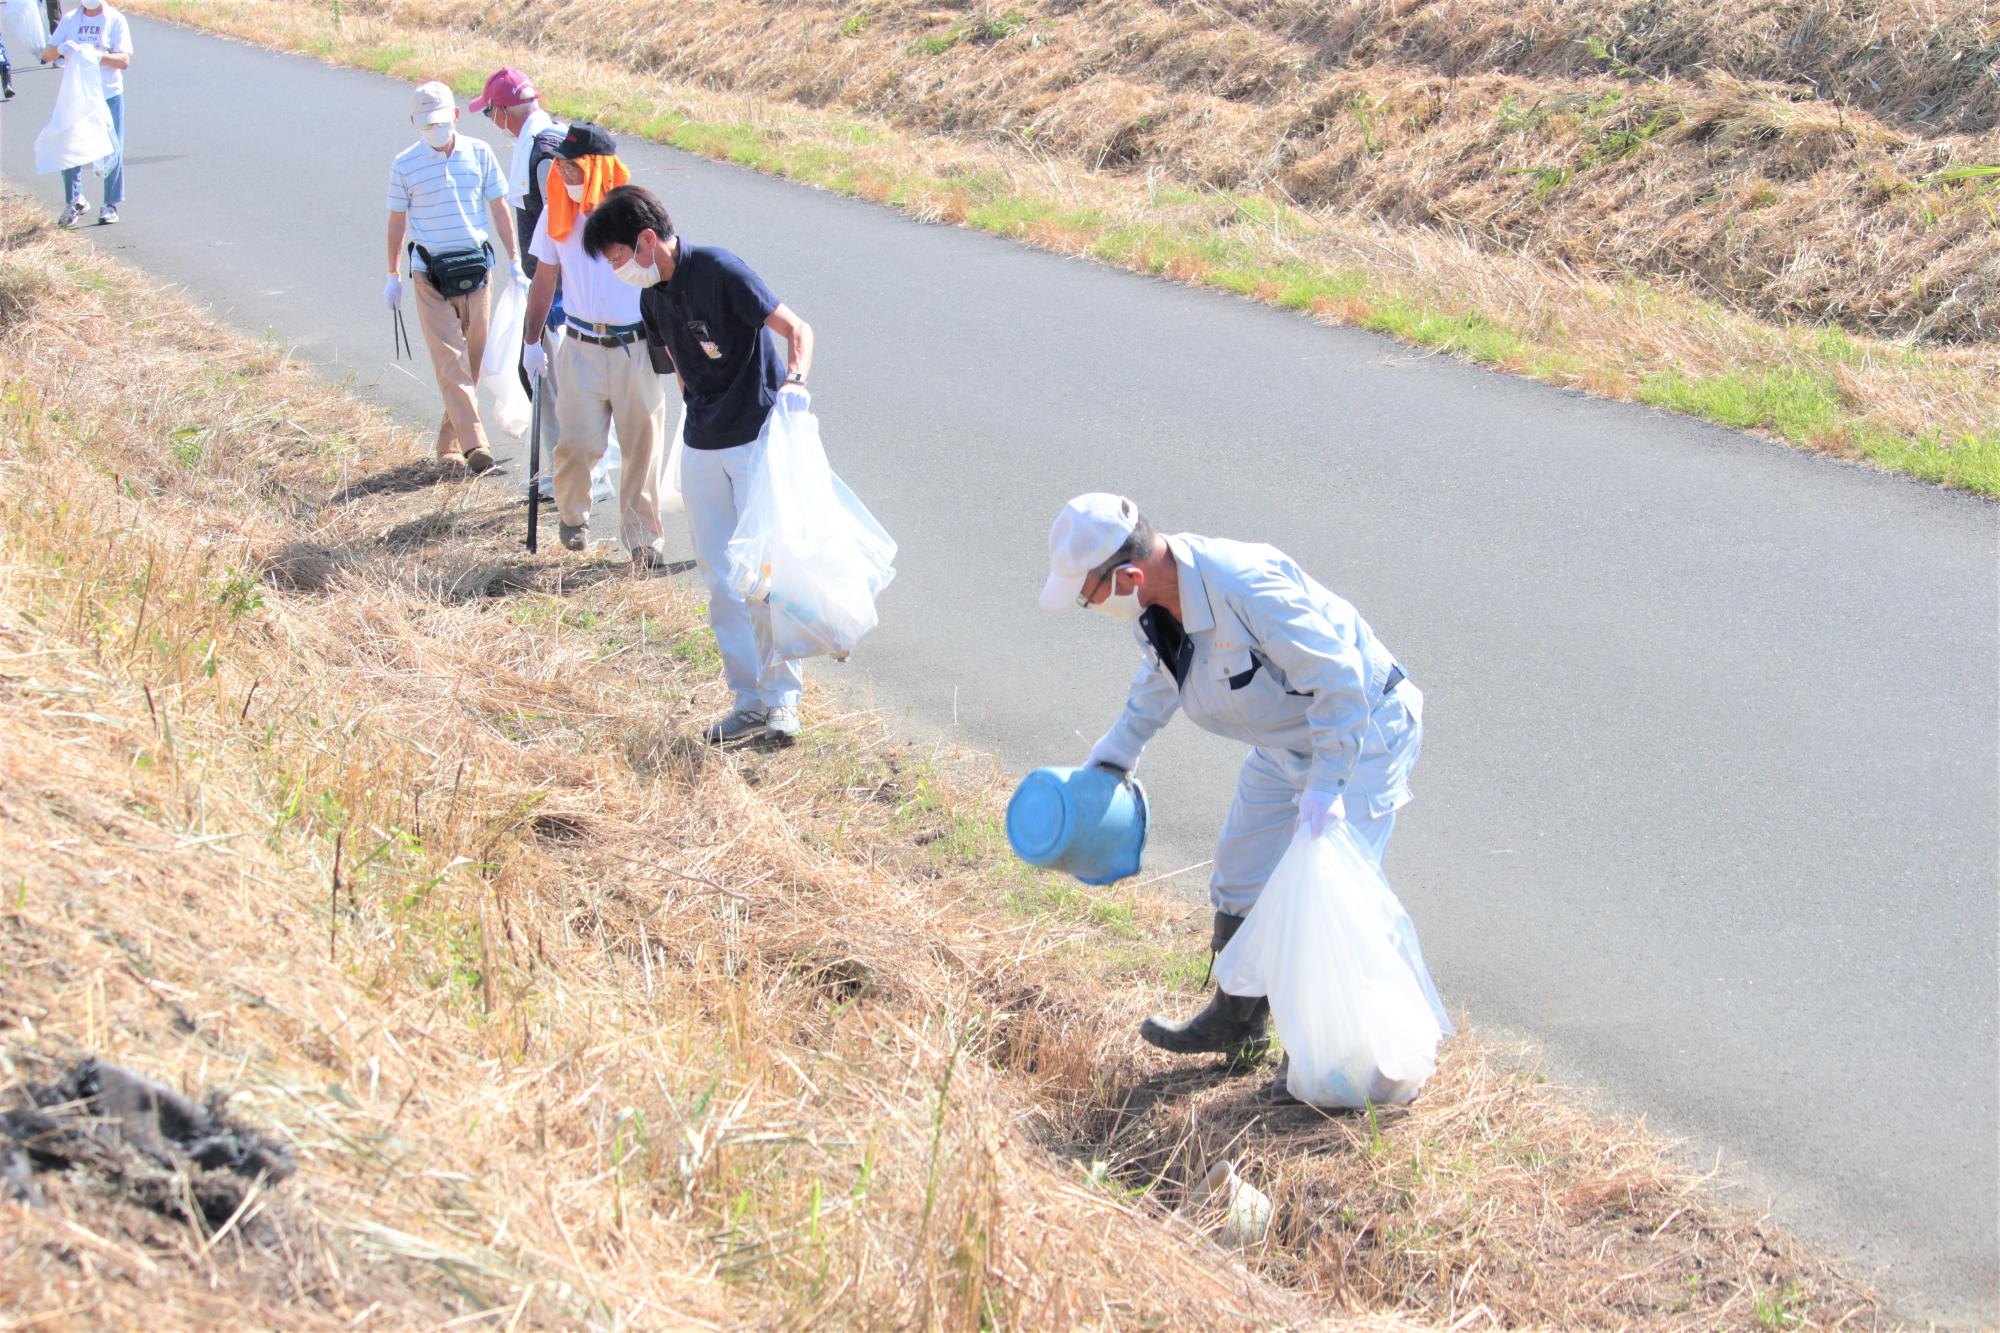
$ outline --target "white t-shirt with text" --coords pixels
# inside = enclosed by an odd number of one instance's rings
[[[49,38],[49,45],[58,48],[69,41],[111,53],[130,55],[133,50],[129,26],[124,14],[106,4],[94,15],[81,8],[73,9],[62,18]],[[123,69],[101,68],[103,92],[107,99],[122,96]]]

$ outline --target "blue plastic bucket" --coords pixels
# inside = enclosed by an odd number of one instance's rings
[[[1109,885],[1139,871],[1149,822],[1147,798],[1140,784],[1101,767],[1073,768],[1044,767],[1027,775],[1011,799],[1006,814],[1007,835],[1014,852],[1033,866],[1063,871],[1089,885]]]

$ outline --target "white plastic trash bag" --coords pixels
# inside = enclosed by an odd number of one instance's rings
[[[1220,989],[1235,996],[1267,996],[1289,1064],[1288,1089],[1298,1099],[1324,1108],[1353,1108],[1409,1102],[1435,1070],[1436,1045],[1454,1030],[1424,964],[1414,925],[1367,850],[1344,824],[1318,839],[1299,831],[1238,931],[1216,960],[1215,975]]]
[[[678,422],[663,465],[659,483],[660,511],[663,516],[683,512],[686,506],[681,486],[681,474],[686,416],[685,402],[683,401]]]
[[[508,281],[504,286],[492,283],[487,339],[476,388],[480,421],[491,443],[514,449],[524,448],[532,422],[532,403],[520,380],[518,366],[521,353],[527,294],[526,285]],[[544,444],[553,445],[554,425],[551,402],[544,404]],[[545,470],[552,465],[547,455],[542,460]]]
[[[728,575],[731,585],[748,600],[769,602],[772,643],[767,662],[824,655],[845,659],[877,623],[875,600],[893,579],[896,544],[828,465],[815,416],[781,397],[768,421],[758,469],[750,483],[728,551]]]
[[[4,40],[22,64],[37,59],[49,43],[43,7],[39,0],[5,0],[0,6],[0,33],[4,33]]]
[[[35,140],[36,171],[43,174],[113,159],[117,149],[113,121],[104,95],[97,48],[83,47],[81,58],[66,58],[51,119]]]

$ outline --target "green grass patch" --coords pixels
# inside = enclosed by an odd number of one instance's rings
[[[914,55],[940,55],[957,45],[962,35],[961,30],[956,24],[942,33],[928,35],[913,40],[906,48],[906,53]]]
[[[1010,893],[1006,900],[1009,911],[1025,919],[1056,919],[1090,926],[1120,938],[1130,938],[1136,935],[1132,905],[1105,891],[1095,890],[1069,878],[1053,875],[1039,875],[1030,883]]]
[[[389,43],[377,47],[363,48],[354,54],[362,67],[376,73],[393,77],[400,76],[402,66],[416,55],[414,47],[403,43]]]
[[[1485,365],[1510,364],[1525,358],[1529,346],[1519,335],[1478,314],[1453,314],[1395,297],[1388,297],[1376,302],[1362,323],[1369,329],[1439,350],[1457,353]]]
[[[1889,470],[1990,496],[2000,496],[2000,432],[1903,434],[1853,417],[1832,376],[1786,369],[1694,376],[1668,371],[1644,378],[1637,389],[1640,401],[1740,429],[1766,430],[1800,444],[1855,453]],[[1852,342],[1843,334],[1831,341],[1830,359],[1845,359],[1837,349]]]
[[[1649,376],[1639,383],[1639,401],[1742,429],[1768,429],[1800,443],[1819,443],[1842,430],[1845,415],[1839,389],[1831,377],[1790,370],[1751,370],[1691,377],[1673,370]]]
[[[2000,431],[1946,437],[1935,433],[1912,438],[1864,425],[1853,430],[1861,453],[1878,466],[1942,485],[1953,487],[2000,499]]]

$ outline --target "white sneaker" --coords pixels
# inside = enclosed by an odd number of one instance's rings
[[[66,206],[58,218],[56,226],[67,229],[76,227],[85,217],[87,210],[85,204],[80,200]]]
[[[705,733],[705,739],[711,744],[724,744],[742,739],[757,732],[766,726],[767,715],[764,711],[738,708],[712,724]]]
[[[766,734],[777,741],[789,743],[797,739],[801,730],[800,714],[795,706],[779,706],[769,710],[765,724]]]

